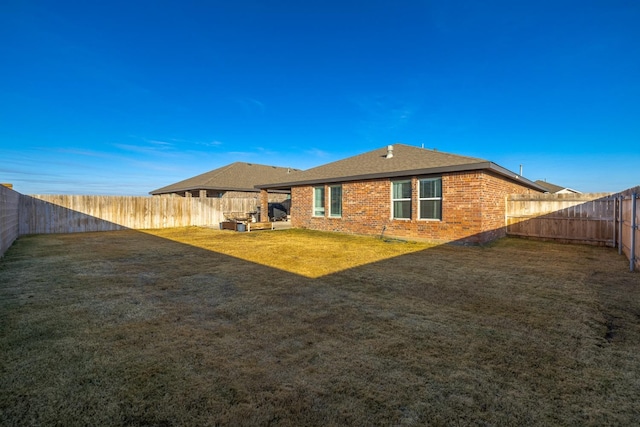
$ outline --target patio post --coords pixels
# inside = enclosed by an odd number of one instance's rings
[[[260,222],[269,222],[268,201],[268,191],[265,189],[261,189],[260,192]]]

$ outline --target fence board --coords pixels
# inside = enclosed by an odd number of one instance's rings
[[[258,200],[245,198],[202,198],[156,197],[104,196],[69,195],[40,195],[32,196],[20,195],[19,206],[21,214],[19,224],[19,234],[71,233],[93,231],[110,231],[124,229],[147,229],[190,226],[216,226],[223,221],[225,212],[255,212]]]
[[[18,225],[19,221],[19,200],[20,194],[13,190],[2,185],[0,185],[0,257],[2,257],[5,252],[11,245],[19,235],[19,229]]]
[[[637,198],[640,194],[640,186],[624,191],[618,194],[618,201],[620,208],[622,221],[618,223],[620,230],[619,243],[619,251],[625,255],[630,261],[630,268],[640,270],[640,231],[637,227],[640,223],[640,200],[636,199],[636,209],[634,213],[633,208],[633,196]],[[635,216],[636,229],[633,229],[633,218]]]
[[[615,198],[611,197],[609,193],[593,193],[589,194],[560,194],[512,195],[507,198],[506,227],[509,235],[532,237],[548,240],[552,240],[614,246],[615,212]]]
[[[630,269],[640,269],[640,230],[637,226],[640,222],[640,200],[637,199],[640,192],[640,186],[613,195],[606,193],[576,194],[557,195],[553,194],[533,195],[511,195],[507,197],[506,222],[507,234],[511,235],[544,239],[564,242],[614,246],[618,245],[620,253],[624,253],[630,261]],[[632,208],[634,194],[636,198],[636,210]],[[635,215],[637,227],[633,228],[633,219]]]

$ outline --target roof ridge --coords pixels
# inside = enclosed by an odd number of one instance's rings
[[[470,170],[489,169],[501,174],[511,179],[523,182],[530,186],[541,189],[539,186],[488,160],[475,157],[466,156],[399,143],[394,143],[369,151],[299,172],[295,176],[266,184],[257,185],[258,188],[281,188],[299,185],[308,185],[332,182],[337,182],[420,175],[437,174]]]
[[[225,166],[228,167],[239,165],[255,166],[269,168],[283,169],[296,170],[301,170],[296,168],[284,166],[279,166],[266,164],[250,162],[245,162],[237,161]],[[225,167],[223,167],[219,169],[223,169]]]
[[[282,179],[290,173],[297,172],[301,170],[289,167],[268,165],[248,162],[237,161],[220,167],[151,191],[150,194],[158,194],[170,192],[185,191],[192,189],[209,189],[247,191],[256,191],[254,187],[257,183],[261,183],[263,178],[267,180]]]
[[[441,154],[451,156],[470,159],[477,160],[485,162],[490,160],[482,158],[477,157],[458,154],[445,151],[441,151],[434,148],[433,149],[420,146],[415,146],[402,143],[397,143],[388,145],[394,146],[398,145],[414,149],[427,151]]]

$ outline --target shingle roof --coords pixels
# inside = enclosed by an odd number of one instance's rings
[[[575,193],[580,193],[579,191],[571,189],[567,187],[564,187],[554,184],[541,180],[537,180],[534,182],[544,188],[550,193],[557,193],[564,190]]]
[[[154,195],[185,191],[206,190],[239,191],[258,191],[255,186],[266,182],[281,181],[300,171],[297,169],[240,162],[236,162],[217,169],[195,176],[161,188],[151,191],[150,194]]]
[[[565,188],[560,186],[540,180],[536,180],[535,182],[539,185],[545,188],[548,192],[553,193],[563,190]]]
[[[518,181],[525,185],[540,191],[544,191],[541,187],[530,181],[487,160],[453,154],[401,144],[393,144],[393,157],[387,159],[388,147],[386,146],[375,150],[297,173],[288,179],[258,185],[259,188],[268,188],[272,189],[283,188],[299,185],[306,185],[380,178],[385,178],[484,169],[489,169],[510,179]]]

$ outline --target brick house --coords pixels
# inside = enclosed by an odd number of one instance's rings
[[[330,231],[411,239],[422,239],[439,242],[456,242],[474,244],[485,243],[505,235],[505,220],[506,196],[510,194],[541,193],[546,192],[543,187],[487,160],[462,156],[400,144],[396,144],[297,173],[288,180],[258,185],[262,192],[261,204],[265,205],[268,192],[291,190],[291,219],[293,227]]]
[[[156,196],[201,197],[230,198],[242,198],[259,199],[259,191],[255,186],[262,183],[277,181],[288,179],[299,170],[291,168],[272,166],[241,162],[235,162],[217,169],[195,176],[161,188],[151,191],[150,194]],[[283,202],[289,198],[289,189],[284,190],[276,190],[270,193],[268,202]]]

